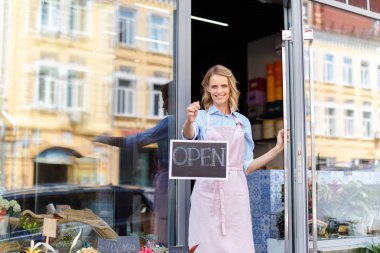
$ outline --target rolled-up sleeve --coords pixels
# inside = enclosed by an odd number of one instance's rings
[[[196,138],[198,135],[199,131],[199,127],[197,122],[195,120],[193,123],[194,133],[194,135],[192,139],[189,139],[184,136],[184,132],[183,127],[181,132],[182,138],[182,139],[187,140],[192,140],[196,139]]]

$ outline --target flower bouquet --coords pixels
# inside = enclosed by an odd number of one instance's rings
[[[3,199],[1,195],[0,198],[0,216],[2,215],[6,215],[13,216],[17,213],[19,213],[21,212],[21,208],[17,201],[13,200],[8,201],[7,199]]]
[[[19,204],[14,200],[8,201],[7,199],[3,199],[1,195],[0,197],[0,236],[3,235],[7,234],[8,230],[9,222],[9,216],[13,216],[21,211],[21,208]]]

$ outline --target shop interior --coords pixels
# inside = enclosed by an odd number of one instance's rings
[[[237,0],[232,3],[226,0],[220,1],[209,1],[193,0],[192,5],[192,60],[192,84],[191,97],[192,101],[202,100],[201,81],[208,68],[216,64],[224,65],[232,70],[238,82],[238,88],[241,93],[239,104],[239,110],[242,114],[250,116],[251,124],[260,123],[259,130],[254,132],[254,140],[258,140],[255,152],[255,156],[259,155],[270,147],[271,143],[268,139],[274,141],[275,125],[275,120],[283,118],[281,113],[269,112],[265,109],[259,112],[248,113],[250,109],[257,110],[257,106],[247,105],[247,94],[250,80],[257,78],[266,78],[266,65],[275,61],[281,61],[281,40],[279,35],[284,28],[284,18],[282,1],[252,0]],[[197,20],[193,16],[221,22],[229,24],[227,26],[222,26]],[[273,131],[264,136],[263,126],[266,122],[271,123]],[[266,102],[265,92],[258,95],[262,97],[253,99],[261,105]],[[281,162],[277,161],[275,167],[282,168]],[[262,150],[258,145],[264,141]],[[277,101],[281,106],[283,101]],[[264,122],[265,118],[270,120]]]
[[[192,78],[191,97],[192,101],[200,101],[202,96],[201,81],[206,71],[215,64],[222,64],[232,70],[238,82],[238,88],[241,93],[239,104],[239,112],[247,116],[251,122],[255,144],[254,156],[257,157],[266,152],[276,144],[277,131],[283,127],[282,98],[282,82],[275,84],[281,88],[280,92],[274,91],[275,87],[268,80],[273,77],[275,62],[281,63],[281,32],[284,28],[284,10],[281,0],[270,1],[264,0],[208,1],[192,0],[192,53]],[[270,241],[281,240],[284,236],[284,226],[283,157],[279,156],[264,168],[251,174],[247,178],[250,194],[250,201],[261,209],[252,209],[252,225],[254,236],[255,249],[257,253],[279,252],[270,248]],[[194,16],[213,20],[229,24],[227,27],[204,22],[194,19]],[[272,199],[268,196],[264,196],[259,192],[268,192],[277,198]],[[272,70],[269,78],[267,69],[270,64]],[[279,72],[281,78],[282,69],[280,65]],[[264,222],[271,225],[263,227]],[[272,178],[278,178],[274,182]]]

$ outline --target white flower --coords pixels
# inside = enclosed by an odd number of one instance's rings
[[[2,209],[8,211],[10,211],[12,213],[16,213],[21,211],[21,208],[17,201],[13,200],[9,201],[7,199],[3,199],[0,195],[0,210]]]
[[[13,207],[13,211],[17,213],[21,211],[21,208],[19,204],[17,202]]]
[[[0,199],[0,209],[3,209],[8,210],[10,206],[9,201],[5,199],[1,198]]]

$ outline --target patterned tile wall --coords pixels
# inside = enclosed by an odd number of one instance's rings
[[[277,226],[277,219],[280,217],[284,207],[281,194],[282,188],[284,181],[284,170],[257,170],[247,177],[250,195],[251,213],[255,247],[256,253],[267,253],[267,238],[280,238],[280,232]]]

